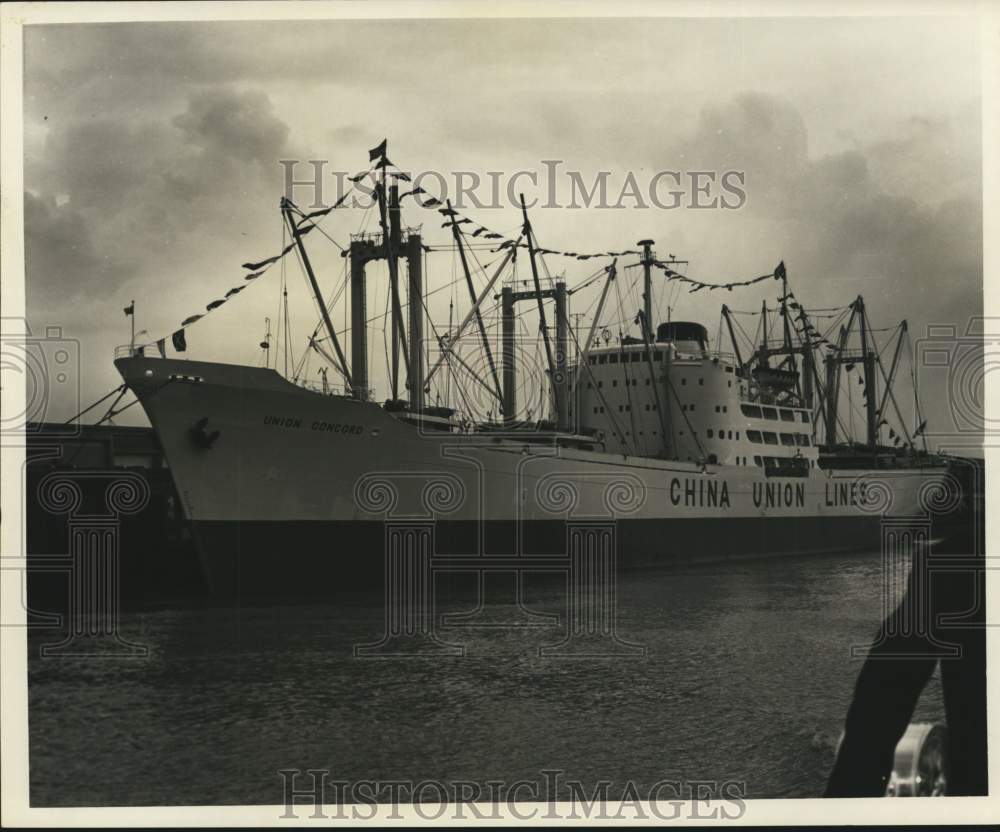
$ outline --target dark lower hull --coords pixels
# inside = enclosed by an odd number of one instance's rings
[[[423,522],[196,522],[194,526],[213,595],[255,597],[343,593],[380,588],[386,580],[387,553],[421,557],[421,568],[436,576],[480,571],[569,572],[575,552],[614,553],[615,569],[666,568],[747,558],[808,555],[852,551],[881,551],[881,520],[877,517],[843,518],[741,518],[656,521],[646,520],[569,524],[559,521],[525,523]]]

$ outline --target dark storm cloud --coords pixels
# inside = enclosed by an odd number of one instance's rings
[[[199,93],[190,100],[187,111],[173,119],[172,123],[181,130],[186,141],[222,158],[230,157],[243,162],[273,165],[284,147],[289,131],[289,127],[274,116],[268,97],[260,92],[238,93],[225,89]]]
[[[58,305],[63,297],[99,291],[106,285],[115,285],[121,282],[127,274],[127,265],[119,258],[103,253],[94,242],[92,234],[82,213],[66,206],[58,208],[54,201],[33,195],[29,192],[25,196],[24,210],[27,305],[32,308],[41,308],[45,305]]]
[[[174,246],[190,244],[197,232],[240,198],[274,196],[270,186],[280,184],[274,162],[285,151],[289,128],[273,114],[269,99],[263,93],[219,87],[193,93],[184,111],[171,118],[138,124],[111,118],[84,119],[53,128],[42,151],[44,173],[32,184],[42,192],[26,194],[26,267],[34,298],[68,298],[99,288],[110,295],[126,279],[154,269],[158,258],[175,257]]]

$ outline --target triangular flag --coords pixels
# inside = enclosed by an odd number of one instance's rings
[[[217,308],[225,303],[225,299],[220,299],[214,301],[207,305],[206,310],[211,311]]]
[[[300,220],[299,224],[300,228],[305,221],[313,218],[326,215],[333,210],[334,206],[331,206],[326,208],[311,212],[307,214]]]
[[[253,271],[256,271],[277,261],[280,257],[280,255],[263,260],[257,263],[246,263],[242,264],[243,268]]]
[[[188,326],[198,320],[203,316],[200,314],[190,316],[183,321],[182,322],[182,327]]]
[[[177,352],[182,352],[186,351],[187,347],[185,334],[185,330],[182,328],[173,333],[172,337],[172,341],[174,348]]]
[[[157,348],[159,352],[161,358],[166,359],[165,342],[165,338],[160,338],[156,343]]]
[[[379,145],[369,150],[369,160],[374,161],[385,156],[387,151],[387,139],[384,139]]]

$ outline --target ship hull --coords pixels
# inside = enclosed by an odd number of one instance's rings
[[[381,587],[387,574],[384,553],[392,548],[391,534],[401,531],[378,521],[199,521],[193,525],[214,594],[222,596],[312,595]],[[882,522],[877,518],[859,518],[846,523],[838,519],[811,517],[807,518],[742,518],[721,522],[704,518],[686,519],[623,521],[615,523],[616,563],[620,569],[680,567],[724,561],[879,550]],[[444,577],[470,573],[479,561],[482,571],[521,571],[527,575],[560,573],[559,562],[572,548],[565,521],[531,521],[523,526],[497,520],[485,524],[485,536],[490,543],[484,555],[467,556],[474,549],[480,523],[435,522],[428,547],[434,553],[433,572]],[[518,537],[527,542],[515,565],[501,541],[515,541]]]
[[[804,477],[770,477],[759,468],[681,463],[577,449],[480,433],[456,434],[422,430],[369,403],[303,390],[264,368],[133,357],[117,361],[118,369],[139,398],[156,430],[186,514],[193,527],[211,589],[223,595],[355,588],[382,580],[387,555],[401,536],[415,530],[438,572],[472,570],[478,557],[497,568],[516,559],[535,559],[539,570],[554,569],[574,550],[574,535],[597,529],[614,548],[617,567],[665,567],[739,558],[849,551],[879,551],[888,519],[925,516],[940,494],[945,470],[939,467],[871,471],[811,469]]]

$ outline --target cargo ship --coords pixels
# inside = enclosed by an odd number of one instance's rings
[[[543,558],[566,552],[568,524],[614,523],[618,567],[660,567],[737,558],[879,550],[884,518],[919,515],[947,498],[947,460],[918,445],[925,428],[917,402],[904,414],[892,389],[907,345],[905,321],[897,327],[891,367],[884,366],[870,321],[861,296],[846,304],[825,335],[791,290],[785,265],[751,280],[708,284],[679,271],[684,261],[656,256],[653,240],[643,239],[634,250],[585,254],[540,248],[522,198],[520,235],[511,240],[485,228],[418,188],[400,193],[407,177],[393,170],[383,147],[369,173],[379,230],[352,235],[343,253],[351,326],[338,332],[304,240],[335,207],[307,213],[285,197],[280,205],[291,243],[270,262],[245,264],[252,278],[289,253],[299,261],[319,308],[319,322],[307,348],[326,362],[320,385],[272,365],[248,366],[166,357],[163,343],[122,347],[115,364],[156,431],[214,592],[265,593],[285,586],[349,588],[382,575],[388,527],[410,524],[432,527],[434,555],[464,559],[486,557]],[[743,333],[735,311],[721,306],[731,350],[711,345],[704,324],[682,320],[654,321],[658,286],[731,291],[753,284],[775,287],[776,306],[762,305],[753,339]],[[391,395],[379,402],[369,384],[369,268],[380,260],[388,268],[387,369]],[[460,324],[431,320],[424,264],[440,251],[450,251],[468,307]],[[427,245],[421,229],[403,225],[402,204],[408,198],[435,212],[449,231],[447,245]],[[598,259],[601,268],[576,284],[550,277],[544,258]],[[844,379],[862,386],[864,439],[849,437],[844,422]],[[589,288],[595,295],[587,321],[569,314],[569,298]],[[631,275],[641,291],[631,309],[618,287]],[[469,264],[485,244],[496,257],[489,271]],[[520,257],[530,278],[515,279],[511,267]],[[343,378],[343,387],[326,384],[328,370]],[[187,349],[182,329],[173,345]]]

